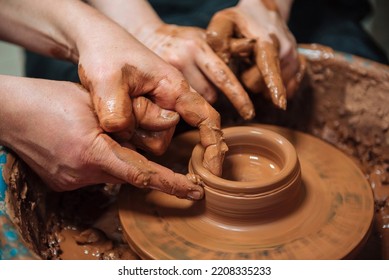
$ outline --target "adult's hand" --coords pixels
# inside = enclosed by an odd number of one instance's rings
[[[206,38],[206,34],[204,30],[196,27],[183,27],[175,25],[161,24],[153,33],[142,36],[142,42],[167,62],[174,66],[181,71],[192,87],[197,91],[212,105],[217,99],[217,88],[226,96],[244,119],[248,120],[253,118],[255,114],[253,105],[248,95],[236,77],[227,65],[212,49],[207,43]]]
[[[124,28],[165,61],[181,71],[192,88],[198,92],[210,103],[214,103],[217,98],[217,88],[226,95],[244,119],[249,119],[253,118],[255,114],[252,102],[241,84],[229,68],[215,53],[209,46],[206,41],[206,35],[203,29],[192,27],[184,27],[166,24],[161,20],[146,0],[134,0],[130,1],[118,0],[108,2],[103,0],[89,0],[88,2]]]
[[[101,24],[94,35],[90,30],[88,40],[81,40],[79,47],[79,74],[81,82],[92,95],[93,103],[101,125],[105,131],[127,136],[129,142],[134,134],[135,125],[142,120],[132,111],[134,98],[144,96],[161,108],[177,112],[188,124],[199,128],[201,143],[205,147],[204,164],[211,172],[217,175],[221,175],[221,164],[227,147],[224,142],[220,128],[220,116],[205,99],[191,89],[181,73],[175,68],[164,61],[158,56],[146,48],[123,29],[111,24]]]
[[[79,73],[82,84],[91,93],[94,109],[98,117],[99,122],[104,131],[112,133],[122,142],[132,142],[138,123],[142,123],[142,114],[137,114],[133,103],[136,98],[143,96],[160,108],[177,112],[185,121],[191,125],[199,128],[200,132],[201,143],[205,147],[204,164],[212,172],[219,176],[221,172],[221,165],[226,147],[220,128],[220,116],[199,94],[191,90],[181,73],[145,47],[134,38],[126,31],[95,9],[80,1],[72,0],[55,2],[48,0],[21,0],[1,2],[0,16],[0,36],[8,40],[22,45],[27,48],[44,54],[67,59],[79,64]],[[152,149],[150,142],[143,140],[143,145]],[[172,134],[171,130],[167,129],[166,135]],[[9,30],[3,26],[12,26]],[[147,104],[142,102],[137,105]],[[147,130],[146,126],[142,127]]]
[[[127,182],[140,188],[152,188],[184,198],[199,199],[203,196],[203,190],[193,179],[181,174],[174,173],[168,169],[150,161],[132,149],[122,147],[105,133],[100,126],[94,111],[89,93],[82,86],[72,83],[13,77],[0,76],[1,87],[0,92],[0,98],[2,106],[0,113],[0,143],[12,149],[52,188],[57,191],[66,191],[97,183],[114,183]],[[153,126],[170,127],[175,125],[175,120],[169,121],[164,120],[164,116],[170,112],[156,108],[147,111],[149,117],[162,121],[155,121]]]
[[[299,57],[297,53],[295,40],[289,31],[284,20],[279,13],[277,4],[271,0],[241,0],[236,7],[223,10],[215,14],[208,27],[207,38],[209,43],[216,52],[227,62],[235,55],[252,56],[253,64],[241,74],[241,81],[253,92],[259,92],[264,90],[271,98],[274,104],[279,107],[285,109],[288,97],[292,96],[299,84],[302,78],[304,70],[303,63],[300,64]],[[282,14],[287,14],[284,9]],[[290,1],[286,1],[290,5]]]

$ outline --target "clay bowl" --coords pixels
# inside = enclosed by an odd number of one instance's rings
[[[202,144],[197,144],[193,150],[189,166],[189,172],[200,176],[204,184],[205,194],[205,205],[206,215],[221,222],[236,224],[246,223],[251,224],[257,224],[264,220],[277,217],[284,214],[299,203],[301,177],[300,165],[295,149],[289,141],[279,134],[262,128],[245,126],[247,127],[231,127],[224,130],[224,136],[229,149],[224,160],[222,177],[215,176],[203,166],[202,162],[204,151]]]

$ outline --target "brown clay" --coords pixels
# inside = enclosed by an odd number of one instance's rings
[[[199,203],[181,200],[153,191],[146,193],[127,188],[121,193],[119,214],[126,237],[132,247],[142,258],[163,259],[248,259],[272,258],[281,259],[332,259],[345,258],[363,244],[371,225],[374,204],[370,186],[356,165],[347,157],[331,146],[309,135],[277,127],[268,127],[286,138],[295,146],[301,165],[301,176],[302,184],[299,184],[299,164],[282,166],[288,162],[297,162],[297,155],[293,161],[293,152],[284,159],[280,150],[276,152],[256,147],[266,154],[268,160],[277,163],[281,171],[272,178],[262,178],[242,182],[231,181],[219,178],[206,171],[199,162],[193,164],[196,159],[192,157],[192,167],[197,168],[205,184],[205,200]],[[185,165],[191,156],[190,147],[194,147],[198,141],[198,137],[194,132],[188,132],[175,139],[168,157],[162,159],[167,166]],[[249,146],[258,141],[244,139],[245,146]],[[247,128],[255,131],[262,129],[256,126]],[[232,145],[229,141],[226,129],[226,141]],[[280,174],[289,174],[286,178]],[[278,184],[273,183],[277,177]]]
[[[265,42],[258,42],[254,52],[255,52],[255,59],[256,63],[261,71],[265,84],[273,103],[278,107],[285,110],[287,101],[286,100],[286,91],[285,87],[281,78],[281,71],[279,63],[278,50],[275,46],[273,42],[272,43],[264,41]]]
[[[261,0],[261,1],[263,4],[269,11],[278,12],[278,7],[276,3],[272,0]]]

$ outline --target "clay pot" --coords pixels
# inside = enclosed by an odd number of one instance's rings
[[[196,145],[192,153],[189,165],[189,171],[200,176],[205,185],[205,215],[224,223],[240,223],[257,224],[264,220],[268,221],[269,217],[276,218],[293,208],[299,203],[301,191],[300,185],[301,181],[301,170],[297,154],[291,143],[284,137],[274,132],[262,128],[245,126],[247,127],[231,127],[224,130],[224,137],[229,148],[223,166],[223,174],[221,178],[214,175],[203,166],[202,162],[204,150],[201,144]]]

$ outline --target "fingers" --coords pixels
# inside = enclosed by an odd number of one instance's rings
[[[131,131],[135,128],[135,123],[132,117],[132,107],[131,100],[128,93],[129,89],[128,85],[124,79],[123,81],[123,75],[112,75],[108,77],[104,77],[104,82],[94,82],[88,78],[88,75],[80,64],[78,69],[80,80],[84,87],[91,93],[93,104],[101,126],[106,132]]]
[[[269,41],[263,41],[258,39],[254,50],[256,63],[262,75],[267,89],[274,105],[282,109],[286,110],[286,90],[281,77],[281,72],[278,52],[279,54],[278,44],[276,44],[275,40]]]
[[[136,130],[131,140],[132,144],[141,149],[152,153],[156,155],[162,155],[166,150],[170,143],[175,131],[175,126],[170,128],[162,131],[150,131],[139,128]]]
[[[99,158],[103,158],[98,163],[104,171],[133,185],[140,188],[149,188],[154,189],[183,198],[194,200],[198,200],[202,198],[204,194],[202,187],[190,180],[184,175],[175,173],[169,169],[155,163],[148,161],[146,158],[132,150],[122,147],[106,135],[101,134],[92,147],[93,152],[100,154]]]
[[[116,141],[123,145],[131,144],[136,147],[154,154],[159,155],[163,154],[170,143],[175,130],[175,127],[179,121],[180,118],[178,113],[170,110],[163,109],[147,98],[142,96],[132,98],[133,112],[134,116],[133,117],[136,121],[137,128],[132,133],[125,131],[119,132],[112,135]]]
[[[207,33],[206,31],[207,38],[207,42],[209,45],[222,60],[226,63],[228,63],[231,55],[230,50],[230,38],[234,35],[234,31],[235,23],[228,17],[221,12],[217,12],[212,18],[207,28]]]
[[[173,111],[164,109],[154,103],[150,99],[140,96],[133,99],[132,104],[133,112],[138,126],[145,130],[156,131],[160,131],[171,128],[176,126],[180,119],[179,114]]]
[[[249,89],[249,91],[256,94],[261,92],[264,90],[265,86],[263,82],[263,79],[260,72],[256,65],[255,65],[244,71],[241,75],[241,80],[244,85]]]
[[[250,120],[255,116],[255,112],[254,107],[247,93],[242,86],[236,77],[226,64],[215,54],[209,46],[204,46],[204,51],[199,53],[196,57],[196,63],[204,73],[226,96],[237,110],[242,117],[246,120]]]
[[[300,86],[301,82],[304,77],[306,69],[306,63],[305,58],[301,55],[299,55],[298,58],[299,62],[297,65],[298,69],[297,69],[293,72],[291,76],[287,82],[286,90],[288,98],[291,98]]]
[[[176,110],[188,124],[198,127],[200,131],[200,140],[202,145],[205,149],[204,156],[203,165],[215,175],[220,177],[222,170],[222,163],[224,159],[224,155],[228,148],[224,141],[220,125],[220,114],[197,93],[188,91],[189,87],[187,86],[182,88],[180,93],[177,93]]]
[[[255,43],[255,39],[247,38],[238,38],[240,39],[235,38],[231,38],[230,40],[230,44],[229,46],[231,54],[234,55],[241,57],[248,57],[252,52]]]
[[[217,93],[216,88],[204,75],[201,71],[200,69],[195,66],[193,67],[185,67],[185,68],[181,70],[184,76],[195,91],[197,91],[202,97],[206,99],[208,103],[213,104],[216,102],[217,98]]]

